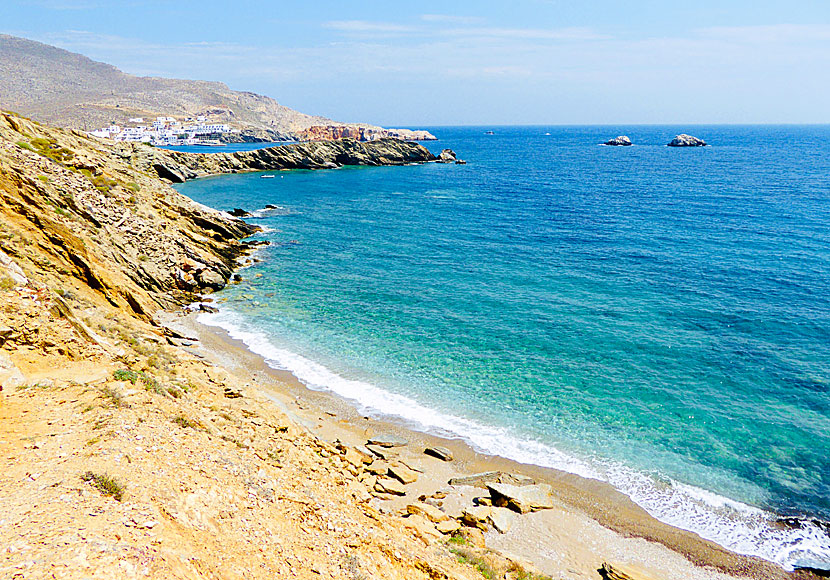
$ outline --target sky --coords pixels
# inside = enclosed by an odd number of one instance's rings
[[[192,1],[0,0],[0,31],[55,45],[114,65],[131,74],[223,81],[234,89],[263,93],[292,108],[342,121],[401,126],[531,124],[830,123],[830,0],[697,0],[691,3],[648,0],[538,0],[423,2],[341,0],[327,1]]]

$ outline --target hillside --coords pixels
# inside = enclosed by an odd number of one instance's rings
[[[0,108],[15,111],[44,123],[82,130],[91,130],[115,121],[122,123],[132,117],[185,116],[206,115],[211,122],[226,123],[264,138],[288,136],[313,126],[341,124],[325,118],[307,115],[281,105],[271,98],[253,93],[233,91],[223,83],[137,76],[129,75],[110,65],[94,61],[82,55],[30,40],[0,34]]]
[[[0,536],[4,539],[1,578],[117,578],[224,579],[287,578],[446,579],[473,580],[481,575],[471,566],[462,563],[439,541],[443,536],[428,519],[379,513],[359,462],[298,425],[252,387],[253,376],[235,376],[208,362],[174,331],[157,323],[160,306],[173,307],[222,285],[253,245],[240,240],[258,229],[187,199],[152,175],[136,169],[109,146],[74,131],[54,129],[3,112],[0,117],[0,370]]]

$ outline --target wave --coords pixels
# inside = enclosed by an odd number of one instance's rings
[[[576,458],[546,443],[519,437],[504,428],[484,425],[466,418],[432,409],[409,397],[391,392],[364,381],[345,378],[316,362],[273,344],[265,332],[250,327],[242,317],[233,311],[224,310],[218,313],[200,315],[197,320],[204,325],[221,327],[234,339],[242,341],[250,351],[263,357],[271,368],[289,371],[310,389],[331,392],[352,402],[364,414],[402,419],[411,429],[444,437],[463,440],[478,452],[499,456],[519,462],[568,472],[579,476],[607,482],[623,493],[659,521],[696,534],[740,554],[760,557],[791,570],[802,561],[830,562],[830,537],[818,523],[804,519],[795,527],[782,526],[777,515],[706,490],[669,479],[660,479],[612,461]]]

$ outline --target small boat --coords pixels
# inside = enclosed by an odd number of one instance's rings
[[[485,135],[494,135],[494,132],[491,130],[489,130],[485,132]]]
[[[267,174],[269,175],[261,175],[260,178],[262,179],[266,179],[275,178],[275,175]]]

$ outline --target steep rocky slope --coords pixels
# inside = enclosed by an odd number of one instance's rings
[[[131,167],[109,149],[79,133],[48,128],[5,113],[0,116],[0,213],[4,223],[0,248],[28,272],[40,271],[62,286],[70,275],[102,294],[111,304],[128,307],[143,317],[160,305],[169,305],[172,297],[187,299],[190,293],[222,287],[240,258],[251,246],[238,240],[253,233],[256,228],[198,205],[158,181],[154,176]]]

